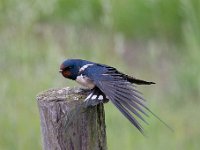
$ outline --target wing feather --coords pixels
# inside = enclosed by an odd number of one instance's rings
[[[136,120],[136,116],[144,122],[148,124],[141,114],[148,116],[146,112],[143,109],[143,108],[147,110],[148,110],[146,106],[143,104],[144,100],[144,98],[142,97],[140,92],[133,88],[136,87],[122,77],[116,70],[111,67],[105,66],[102,69],[102,66],[89,66],[84,72],[89,78],[93,80],[94,84],[108,97],[111,101],[120,111],[141,133],[143,133],[143,129],[140,123]],[[95,72],[93,67],[96,69]],[[93,70],[89,70],[92,69],[93,68]]]
[[[97,86],[106,94],[111,101],[122,113],[141,133],[143,133],[143,129],[140,124],[136,119],[134,116],[134,115],[136,116],[146,123],[147,123],[144,119],[136,110],[136,109],[138,110],[147,116],[148,116],[142,109],[134,100],[135,99],[137,99],[137,97],[133,97],[135,96],[130,94],[132,93],[127,94],[127,93],[120,92],[120,88],[117,88],[113,86],[111,88],[109,82],[104,81],[102,82],[98,81],[98,82]]]
[[[133,113],[143,121],[147,124],[148,124],[144,118],[135,110],[138,109],[140,110],[140,112],[143,112],[146,116],[147,114],[143,111],[140,109],[142,108],[136,107],[135,109],[135,106],[131,104],[122,97],[118,95],[112,94],[115,96],[116,100],[117,101],[129,110]]]
[[[92,80],[92,81],[96,86],[98,88],[107,96],[105,97],[111,100],[111,101],[120,111],[142,134],[144,134],[143,129],[139,122],[135,119],[136,116],[144,122],[147,123],[143,117],[142,114],[148,117],[148,115],[145,111],[145,110],[150,113],[158,119],[167,127],[171,130],[174,130],[163,121],[147,107],[144,103],[145,99],[141,96],[143,94],[142,93],[136,90],[136,86],[131,83],[142,84],[146,84],[147,82],[142,80],[140,80],[133,78],[127,78],[130,77],[126,75],[122,73],[121,73],[114,68],[109,66],[98,64],[96,64],[89,67],[82,72],[82,74],[84,74],[89,78]],[[137,80],[140,82],[132,82],[132,79]],[[153,84],[153,82],[149,82],[148,83]]]
[[[127,109],[123,107],[120,103],[111,96],[110,98],[111,98],[113,103],[122,113],[137,129],[142,133],[144,132],[142,127],[138,121],[129,113]]]
[[[145,115],[148,116],[147,113],[144,112],[141,107],[139,107],[137,103],[134,102],[134,98],[136,97],[133,97],[133,95],[125,93],[122,91],[119,90],[121,89],[116,89],[116,91],[112,92],[114,91],[109,91],[113,94],[115,95],[120,99],[118,100],[123,100],[124,101],[141,112]]]

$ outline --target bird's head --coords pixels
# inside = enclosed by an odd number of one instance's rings
[[[79,66],[78,61],[69,59],[70,60],[65,60],[60,66],[60,71],[58,72],[62,73],[62,75],[66,78],[74,80],[76,80],[76,78],[78,75],[80,67]]]

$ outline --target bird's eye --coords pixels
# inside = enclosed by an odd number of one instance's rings
[[[72,69],[74,67],[72,66],[68,66],[67,69]]]

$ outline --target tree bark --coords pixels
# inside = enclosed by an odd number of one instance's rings
[[[104,109],[103,104],[98,105],[94,107],[85,108],[81,105],[86,97],[89,91],[78,88],[64,88],[60,89],[53,89],[46,91],[42,93],[37,96],[37,100],[40,114],[41,125],[43,145],[43,150],[107,150],[106,143],[105,118],[104,113]]]

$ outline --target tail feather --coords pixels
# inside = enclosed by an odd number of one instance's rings
[[[147,85],[156,84],[154,82],[148,81],[143,80],[135,78],[125,74],[123,74],[123,77],[128,81],[132,83],[134,83],[140,85]]]
[[[87,97],[84,102],[85,102],[85,106],[87,107],[90,106],[94,106],[99,104],[100,103],[105,103],[109,101],[106,97],[104,93],[99,89],[96,87],[95,87]]]

